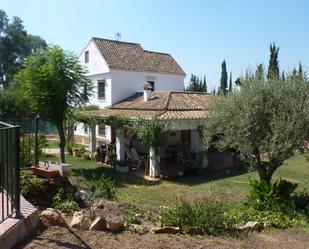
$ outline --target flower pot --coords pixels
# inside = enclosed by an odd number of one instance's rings
[[[40,177],[47,178],[52,178],[57,176],[59,172],[57,169],[50,168],[38,167],[33,166],[31,167],[34,174]]]
[[[68,177],[70,174],[70,168],[71,164],[67,164],[64,163],[57,165],[58,166],[59,174],[64,177]]]

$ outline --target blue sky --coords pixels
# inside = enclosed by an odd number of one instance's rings
[[[47,1],[38,0],[0,0],[0,8],[6,11],[10,18],[14,15],[21,17],[28,32],[39,35],[49,43],[59,45],[78,54],[92,36],[114,39],[116,32],[120,32],[124,41],[138,42],[147,50],[166,52],[172,54],[187,74],[186,82],[191,74],[206,75],[210,89],[217,86],[220,79],[221,63],[225,58],[228,72],[232,71],[234,80],[248,68],[254,69],[258,63],[268,64],[269,50],[269,44],[274,41],[280,48],[279,56],[280,68],[287,71],[297,65],[300,60],[307,71],[309,64],[309,34],[308,30],[309,20],[309,1],[303,0],[172,0],[54,0]]]

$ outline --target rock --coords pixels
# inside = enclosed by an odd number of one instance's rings
[[[46,223],[51,225],[60,226],[67,226],[67,224],[64,218],[61,213],[57,210],[51,208],[47,208],[47,209],[43,211],[40,215],[41,220]]]
[[[248,222],[244,225],[238,227],[238,229],[243,230],[255,231],[259,231],[259,233],[262,229],[266,228],[265,227],[264,223],[262,223],[254,221],[250,221]]]
[[[101,217],[97,217],[92,223],[90,226],[89,230],[94,230],[103,231],[107,229],[106,219],[105,221],[105,219]]]
[[[113,232],[119,232],[123,230],[124,228],[124,223],[122,217],[118,216],[114,216],[112,217],[107,217],[106,220],[106,225],[107,229],[111,230]]]
[[[149,232],[149,228],[145,226],[137,224],[131,224],[128,226],[128,230],[132,231],[132,232],[140,234],[140,235],[145,234]]]
[[[82,230],[88,230],[91,224],[91,220],[87,217],[85,215],[83,211],[78,211],[80,212],[75,212],[73,216],[72,220],[70,224],[70,228],[78,228]]]
[[[176,227],[166,226],[164,227],[154,227],[150,230],[153,230],[151,231],[157,234],[165,233],[170,234],[174,234],[181,233],[181,231],[179,227]]]

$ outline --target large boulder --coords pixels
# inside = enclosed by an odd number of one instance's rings
[[[60,226],[67,226],[67,224],[64,218],[61,213],[57,210],[51,208],[47,208],[47,209],[42,212],[41,211],[40,218],[43,222],[43,223],[51,225]]]
[[[120,232],[124,229],[124,222],[122,217],[118,216],[110,216],[106,217],[106,225],[107,229],[115,233]]]
[[[91,224],[91,220],[87,217],[83,211],[78,211],[80,212],[75,212],[73,216],[72,220],[70,224],[70,228],[77,228],[83,230],[88,230]]]
[[[94,230],[103,231],[107,229],[107,226],[105,218],[101,217],[97,217],[92,223],[90,226],[89,230]]]
[[[257,231],[259,232],[267,226],[269,225],[266,223],[258,222],[254,221],[251,221],[247,222],[247,223],[243,225],[238,227],[238,229],[243,230],[253,231]]]

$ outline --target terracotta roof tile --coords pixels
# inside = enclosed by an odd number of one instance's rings
[[[117,70],[131,71],[144,72],[150,72],[167,74],[186,75],[182,69],[170,54],[155,52],[144,50],[140,44],[105,39],[99,38],[92,38],[99,50],[101,54],[106,61],[110,69]]]
[[[202,119],[208,116],[208,107],[213,98],[214,97],[206,93],[174,92],[153,92],[150,101],[144,102],[142,93],[137,93],[126,99],[108,108],[92,112],[93,115],[98,115],[102,117],[113,116],[125,116],[132,119],[139,118],[166,120],[193,119]]]

